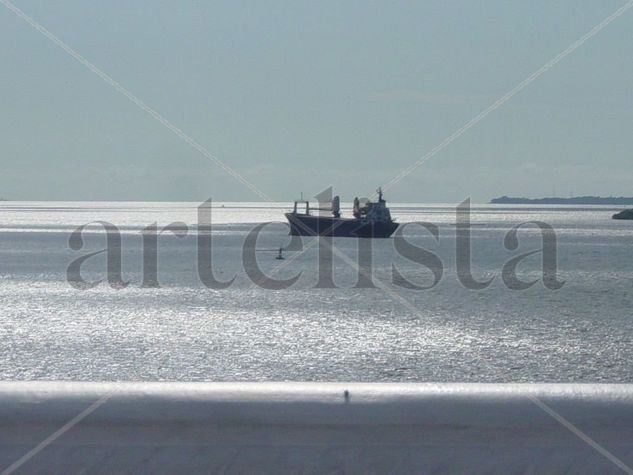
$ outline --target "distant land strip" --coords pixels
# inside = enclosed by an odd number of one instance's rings
[[[533,199],[527,198],[502,196],[502,197],[491,199],[490,204],[548,204],[559,205],[563,204],[578,205],[616,205],[620,206],[627,205],[633,205],[633,197],[608,197],[588,196],[570,197],[572,198],[553,197],[539,198]]]

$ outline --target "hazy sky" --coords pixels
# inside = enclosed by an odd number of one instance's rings
[[[289,202],[302,191],[309,196],[332,184],[345,201],[370,192],[396,175],[618,8],[624,0],[512,1],[294,1],[88,1],[12,0],[28,14],[276,200]],[[257,200],[256,196],[0,4],[0,137],[0,196],[13,199],[100,200]],[[502,194],[531,196],[580,194],[633,195],[633,8],[395,187],[386,196],[391,201],[455,202],[469,196],[480,203]]]

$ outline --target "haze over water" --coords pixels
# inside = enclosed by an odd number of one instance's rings
[[[303,273],[291,289],[274,291],[259,288],[247,278],[240,259],[245,238],[256,222],[276,221],[261,232],[256,251],[261,268],[268,272],[279,264],[275,249],[290,242],[282,215],[288,204],[213,203],[213,265],[216,277],[224,282],[237,275],[234,285],[225,290],[209,290],[200,283],[196,268],[196,203],[2,202],[0,210],[0,379],[233,381],[238,380],[500,382],[523,381],[628,382],[633,371],[631,222],[611,221],[613,207],[546,207],[473,205],[472,224],[473,274],[478,281],[497,275],[490,288],[480,291],[467,290],[457,280],[455,260],[455,207],[447,205],[389,204],[398,222],[425,221],[439,225],[439,243],[419,227],[409,226],[405,233],[407,240],[440,256],[445,268],[441,282],[430,290],[408,290],[392,285],[392,263],[410,280],[426,286],[433,282],[429,269],[398,256],[391,240],[372,240],[374,275],[418,308],[415,313],[381,289],[355,289],[357,272],[339,258],[332,260],[337,289],[316,289],[317,245],[292,261],[293,251],[286,251],[285,268],[273,277],[288,278]],[[504,236],[515,224],[540,220],[554,226],[558,236],[559,279],[566,281],[562,290],[547,290],[541,282],[525,292],[506,289],[500,277],[503,264],[516,255],[542,247],[538,229],[529,226],[519,231],[520,249],[510,252],[503,247]],[[90,290],[76,290],[66,280],[66,268],[74,259],[105,247],[105,234],[98,224],[86,228],[83,250],[69,249],[68,237],[76,227],[96,220],[112,222],[122,231],[123,278],[131,283],[125,289],[113,289],[104,282]],[[178,238],[166,232],[159,240],[159,288],[142,288],[141,229],[155,222],[162,226],[181,220],[190,226],[187,237]],[[86,280],[105,279],[105,260],[99,256],[87,260],[82,274]],[[536,254],[518,269],[523,281],[540,278],[541,256]],[[352,258],[356,258],[358,240],[337,238],[333,244]],[[304,238],[305,247],[313,238]]]

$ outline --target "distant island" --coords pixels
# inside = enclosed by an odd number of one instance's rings
[[[541,204],[564,205],[609,205],[626,206],[633,205],[633,197],[609,197],[587,196],[583,196],[568,198],[557,197],[532,199],[528,198],[503,196],[491,200],[490,204]]]

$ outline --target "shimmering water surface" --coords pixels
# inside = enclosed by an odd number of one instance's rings
[[[427,286],[433,281],[430,270],[397,255],[393,239],[372,240],[372,269],[379,288],[355,288],[357,272],[336,255],[331,262],[337,288],[316,288],[318,247],[310,237],[303,240],[304,252],[288,250],[284,261],[275,260],[275,249],[290,242],[282,217],[286,204],[238,203],[213,203],[213,269],[218,280],[236,279],[227,290],[207,289],[199,280],[196,263],[196,203],[48,203],[2,202],[0,208],[0,379],[133,380],[219,380],[488,381],[492,382],[523,381],[630,382],[633,378],[633,223],[609,219],[616,209],[605,207],[548,207],[472,205],[472,268],[476,280],[497,277],[487,290],[468,290],[459,283],[455,261],[455,207],[448,205],[392,204],[392,213],[400,222],[425,221],[439,226],[439,242],[419,226],[406,227],[406,240],[441,257],[444,270],[441,282],[430,290],[408,290],[393,284],[392,265],[411,282]],[[521,247],[513,252],[504,248],[504,236],[514,225],[538,220],[554,226],[558,239],[559,279],[566,281],[561,290],[548,290],[541,282],[526,291],[508,290],[500,277],[502,266],[512,257],[541,247],[539,230],[527,225],[519,234]],[[105,247],[103,228],[96,221],[110,222],[120,228],[124,288],[113,288],[105,282],[89,290],[77,290],[66,281],[66,269],[74,259]],[[165,232],[158,241],[159,288],[143,288],[142,244],[141,229],[153,223],[163,226],[176,221],[187,223],[189,232],[182,238]],[[256,223],[277,222],[263,228],[256,245],[259,267],[279,280],[301,275],[289,290],[267,290],[254,285],[245,272],[242,256],[246,236]],[[82,275],[86,280],[105,279],[105,260],[102,254],[87,260]],[[519,277],[526,281],[540,278],[541,256],[537,254],[519,266]],[[359,240],[336,238],[333,246],[356,260]],[[70,233],[78,226],[93,222],[83,233],[83,249],[73,251],[68,244]]]

